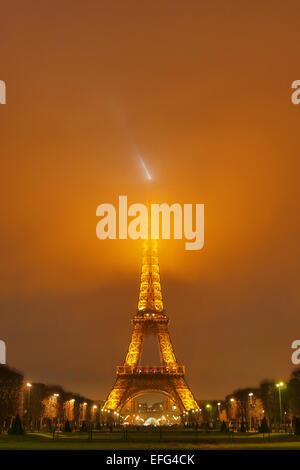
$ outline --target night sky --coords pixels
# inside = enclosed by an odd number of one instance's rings
[[[7,105],[0,105],[1,169],[0,295],[1,307],[0,338],[6,341],[8,364],[22,370],[28,380],[55,383],[93,398],[105,399],[115,379],[115,366],[123,363],[131,332],[130,319],[137,307],[142,245],[140,241],[101,241],[96,238],[96,206],[105,202],[117,204],[118,195],[128,195],[128,202],[205,203],[205,244],[202,251],[184,251],[184,241],[161,241],[159,249],[164,306],[171,322],[170,331],[178,362],[187,366],[187,381],[198,399],[221,398],[237,387],[256,386],[263,378],[287,378],[292,370],[290,345],[300,334],[299,299],[299,140],[300,106],[291,104],[291,83],[299,78],[300,4],[296,1],[137,1],[3,1],[0,7],[0,79],[7,83]],[[137,155],[141,154],[154,179],[149,183]]]

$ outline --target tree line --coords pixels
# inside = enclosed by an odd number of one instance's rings
[[[44,429],[51,430],[54,428],[63,428],[68,421],[69,426],[79,427],[84,425],[84,423],[97,423],[99,416],[99,404],[88,398],[79,394],[64,390],[62,386],[58,385],[48,385],[41,383],[29,383],[24,381],[24,377],[22,373],[6,365],[0,365],[0,431],[7,431],[12,428],[14,420],[18,415],[20,419],[26,429],[40,430]]]
[[[96,402],[77,393],[66,391],[59,385],[48,385],[41,383],[26,383],[22,373],[6,365],[0,365],[0,432],[12,429],[16,415],[26,428],[34,430],[73,429],[99,428],[104,422],[108,423],[121,424],[123,418],[119,413],[106,415],[105,420],[101,408],[103,402]],[[289,379],[286,383],[272,380],[263,380],[258,387],[239,389],[228,395],[222,400],[198,401],[200,412],[197,416],[197,422],[208,428],[219,428],[236,431],[259,431],[264,425],[264,429],[275,430],[296,431],[300,434],[300,367],[293,370]],[[182,420],[183,424],[196,422],[192,411],[183,413]]]

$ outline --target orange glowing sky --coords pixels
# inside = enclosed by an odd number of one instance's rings
[[[103,202],[117,203],[119,194],[127,194],[129,202],[205,203],[205,248],[198,252],[186,252],[183,241],[162,241],[159,246],[164,305],[171,320],[170,330],[179,362],[187,365],[187,380],[197,398],[220,398],[237,387],[256,385],[261,379],[287,377],[291,369],[291,342],[299,337],[299,136],[300,108],[291,103],[291,82],[299,78],[299,2],[177,1],[39,1],[1,2],[0,77],[7,85],[7,105],[1,105],[1,173],[2,209],[0,285],[2,315],[0,337],[7,342],[8,363],[24,371],[29,380],[57,383],[95,398],[105,398],[113,382],[115,367],[123,361],[130,336],[130,318],[137,306],[141,243],[130,241],[101,241],[96,238],[96,207]],[[149,184],[137,157],[137,151],[142,155],[154,179]]]

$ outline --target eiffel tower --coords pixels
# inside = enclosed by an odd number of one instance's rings
[[[127,354],[123,366],[117,366],[117,379],[101,410],[111,412],[120,412],[127,403],[134,398],[147,393],[158,393],[166,396],[174,402],[182,413],[188,411],[199,411],[198,405],[185,379],[185,366],[178,365],[168,331],[169,319],[164,312],[162,297],[157,250],[157,240],[146,240],[144,244],[141,279],[137,313],[133,317],[131,321],[133,328],[132,335]],[[157,337],[161,361],[161,364],[156,366],[141,366],[141,360],[144,337],[151,334]]]

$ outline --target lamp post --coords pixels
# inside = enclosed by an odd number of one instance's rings
[[[235,427],[235,419],[234,406],[235,400],[232,396],[232,398],[230,398],[230,407],[229,409],[231,422],[230,420],[231,425],[232,423],[232,428],[234,431]]]
[[[31,419],[31,414],[30,410],[31,406],[30,400],[31,402],[31,397],[30,393],[32,385],[32,384],[28,382],[26,383],[27,391],[27,412],[28,428],[30,427]]]
[[[87,402],[85,402],[83,403],[82,412],[82,421],[85,422],[86,422],[86,414],[87,406]]]
[[[253,401],[253,394],[254,396],[253,392],[249,392],[248,394],[249,398],[249,409],[250,425],[250,430],[252,430],[252,417]]]
[[[276,386],[278,390],[279,396],[279,402],[280,418],[280,430],[282,426],[282,408],[281,391],[282,389],[285,385],[283,381],[276,383]]]
[[[58,394],[60,393],[54,393],[53,395],[55,402],[55,420],[57,421],[55,421],[57,425],[61,424],[59,422],[59,410],[58,399],[60,395]]]
[[[97,425],[97,409],[98,409],[97,405],[93,405],[93,420],[95,424],[95,428]]]
[[[218,411],[218,418],[220,422],[220,412],[221,402],[219,402],[217,403]]]
[[[212,408],[211,404],[206,404],[206,407],[209,412],[210,420],[212,423]]]

